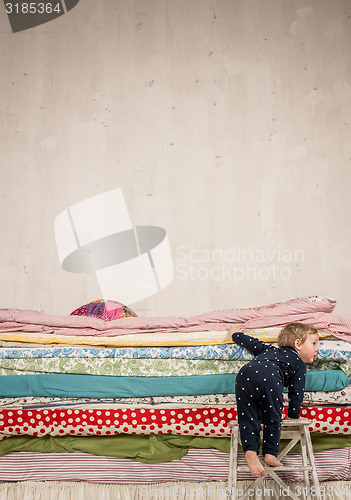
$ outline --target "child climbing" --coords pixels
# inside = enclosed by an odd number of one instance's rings
[[[236,378],[235,389],[237,404],[238,421],[242,445],[246,461],[253,476],[258,477],[265,476],[265,470],[259,459],[261,422],[263,426],[263,434],[262,453],[266,464],[272,466],[279,466],[283,465],[277,460],[280,438],[284,387],[287,387],[289,401],[288,418],[298,419],[304,394],[306,367],[305,363],[311,363],[316,355],[319,337],[316,327],[300,323],[290,323],[283,327],[278,337],[278,347],[263,342],[241,332],[236,332],[234,327],[228,329],[233,341],[246,349],[255,357],[241,368]]]

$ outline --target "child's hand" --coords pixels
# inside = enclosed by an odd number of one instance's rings
[[[239,331],[237,327],[233,326],[228,329],[228,334],[231,336],[235,333]]]
[[[286,415],[285,419],[290,420],[288,419],[293,420],[306,421],[310,421],[311,419],[306,418],[302,417],[294,418],[287,416]]]

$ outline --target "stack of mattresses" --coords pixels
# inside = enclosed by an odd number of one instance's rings
[[[0,482],[32,480],[76,480],[111,483],[144,483],[170,481],[224,481],[228,470],[229,433],[228,422],[236,418],[234,387],[236,372],[252,357],[248,352],[232,343],[227,331],[232,325],[267,342],[275,342],[281,325],[294,321],[314,324],[319,330],[321,341],[316,361],[309,367],[306,379],[306,391],[301,415],[312,420],[311,430],[320,480],[350,480],[351,420],[350,392],[351,360],[351,322],[332,313],[336,303],[329,299],[310,297],[253,309],[222,311],[189,318],[144,318],[128,317],[111,321],[81,316],[56,317],[30,311],[0,310],[0,454]],[[298,450],[286,460],[295,460],[298,469],[300,457]],[[295,482],[300,478],[295,474],[287,477]],[[325,465],[331,462],[339,464],[332,469]]]

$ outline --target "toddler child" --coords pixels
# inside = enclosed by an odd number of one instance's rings
[[[243,333],[235,331],[235,326],[228,329],[234,343],[244,347],[255,357],[239,370],[237,375],[235,385],[238,419],[241,441],[246,461],[253,476],[258,477],[265,476],[265,470],[259,459],[261,422],[263,425],[263,434],[262,453],[266,464],[272,466],[279,466],[283,465],[276,458],[279,450],[284,386],[288,389],[289,404],[288,409],[288,418],[298,419],[304,394],[306,367],[305,363],[312,363],[316,354],[319,337],[316,327],[300,323],[290,323],[283,327],[278,337],[278,347],[265,343]]]

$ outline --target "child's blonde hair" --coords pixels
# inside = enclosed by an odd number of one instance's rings
[[[300,323],[296,322],[297,323],[290,323],[284,326],[278,336],[277,342],[279,347],[289,346],[294,347],[294,343],[296,339],[299,339],[303,344],[309,335],[315,334],[318,335],[318,330],[312,325]]]

